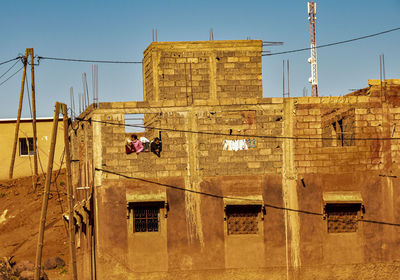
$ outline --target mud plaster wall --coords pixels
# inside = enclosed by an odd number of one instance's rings
[[[298,214],[299,224],[294,228],[290,218],[285,221],[285,211],[269,207],[263,223],[263,231],[255,241],[245,237],[237,243],[230,242],[224,230],[223,211],[223,202],[216,197],[198,196],[197,200],[191,200],[180,190],[164,186],[170,207],[167,219],[167,240],[162,253],[165,257],[156,259],[148,252],[144,253],[127,245],[134,236],[130,235],[126,215],[126,192],[133,193],[150,187],[137,180],[127,180],[115,175],[102,173],[102,184],[98,188],[99,276],[104,277],[115,277],[119,275],[148,279],[160,277],[205,277],[210,276],[229,279],[233,275],[250,275],[261,278],[266,272],[273,279],[308,277],[315,275],[323,279],[331,277],[335,273],[344,277],[362,277],[371,268],[369,264],[379,262],[392,262],[399,259],[396,249],[396,235],[399,229],[378,224],[362,223],[356,233],[332,235],[326,233],[326,222],[319,216]],[[205,135],[190,136],[186,133],[173,131],[163,133],[164,150],[161,159],[152,154],[124,155],[124,131],[119,126],[102,124],[100,134],[102,146],[100,155],[102,167],[140,178],[198,191],[235,196],[261,194],[266,204],[304,209],[318,213],[322,213],[323,203],[321,198],[324,191],[361,191],[366,208],[365,219],[390,221],[399,221],[396,180],[385,175],[397,175],[398,171],[392,163],[396,161],[397,142],[376,141],[371,144],[365,140],[356,140],[354,146],[335,147],[322,147],[322,140],[315,147],[312,141],[273,139],[274,147],[262,142],[254,150],[240,151],[223,151],[214,134],[209,138]],[[231,129],[243,133],[243,137],[255,132],[261,135],[280,133],[286,136],[292,136],[322,137],[323,112],[341,109],[354,109],[356,135],[377,135],[378,130],[384,135],[396,135],[397,131],[393,128],[399,113],[396,106],[382,102],[377,97],[346,97],[342,98],[304,98],[290,99],[289,105],[282,100],[261,99],[252,104],[238,105],[235,99],[224,99],[224,105],[201,107],[193,106],[189,113],[185,107],[175,107],[179,102],[170,102],[167,107],[161,107],[162,103],[128,103],[123,110],[109,104],[100,107],[102,120],[123,123],[124,113],[161,111],[160,124],[165,128],[206,131],[210,130],[225,133]],[[286,198],[294,203],[284,203],[286,180],[296,183],[297,196]],[[396,273],[395,268],[382,265],[381,271],[373,270],[373,275],[386,275]],[[148,260],[148,266],[135,267],[129,260],[142,256]],[[240,248],[257,244],[259,249],[249,254]],[[283,174],[282,164],[292,165],[291,174]],[[107,270],[105,264],[110,261],[119,269]],[[262,164],[269,161],[277,162],[273,169]],[[249,162],[254,159],[256,165],[248,164],[244,158],[250,152]],[[207,167],[210,163],[209,171],[217,169],[218,173],[207,176]],[[153,159],[150,169],[144,167],[148,158]],[[289,145],[293,145],[293,155],[284,149]],[[360,166],[350,163],[358,157]],[[347,271],[337,272],[339,266],[345,267]],[[325,162],[330,169],[320,169]],[[207,147],[216,149],[208,153]],[[244,161],[247,165],[234,165]],[[295,258],[299,258],[296,270]],[[293,124],[286,125],[289,118]],[[233,172],[228,170],[231,163]],[[322,266],[314,266],[322,261]],[[285,151],[290,155],[283,157]],[[193,231],[193,220],[196,225]]]

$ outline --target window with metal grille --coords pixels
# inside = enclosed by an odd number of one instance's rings
[[[226,208],[227,227],[228,235],[235,234],[258,234],[258,216],[261,207],[258,205],[228,205]]]
[[[326,204],[325,210],[327,217],[327,227],[329,233],[335,233],[356,232],[358,229],[358,215],[361,208],[361,204],[352,204]]]
[[[34,155],[34,151],[33,138],[19,138],[19,152],[20,156]],[[28,141],[28,145],[27,143]],[[28,146],[29,144],[29,148]]]
[[[159,223],[160,207],[155,205],[150,205],[152,206],[133,206],[133,231],[136,232],[158,232],[159,230]]]

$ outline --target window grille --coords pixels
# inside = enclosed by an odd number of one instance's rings
[[[361,204],[327,204],[326,207],[328,233],[333,233],[356,232],[358,229],[358,213],[361,208]]]
[[[20,156],[34,155],[34,151],[33,138],[19,138],[19,148]],[[28,139],[28,145],[27,146],[27,141]],[[29,145],[29,148],[28,150],[28,146]]]
[[[157,206],[134,206],[133,209],[133,231],[136,232],[158,232],[159,230],[159,218],[160,208]]]
[[[228,205],[226,209],[227,225],[228,235],[235,234],[258,234],[258,214],[260,211],[260,205]]]

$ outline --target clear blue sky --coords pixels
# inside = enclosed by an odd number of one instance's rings
[[[261,39],[267,41],[284,41],[285,45],[269,48],[274,52],[309,47],[309,23],[307,19],[307,1],[300,0],[284,1],[255,0],[237,1],[233,0],[195,1],[184,0],[170,1],[103,1],[49,1],[2,0],[0,6],[0,62],[24,53],[26,47],[33,47],[37,55],[44,56],[90,59],[133,60],[141,61],[144,49],[151,43],[153,28],[158,28],[158,41],[208,40],[210,27],[214,29],[214,40],[246,39],[249,35],[252,39]],[[387,78],[400,78],[400,30],[384,35],[351,43],[318,50],[318,68],[320,95],[344,95],[352,89],[367,87],[367,79],[379,79],[379,54],[385,53]],[[368,0],[317,1],[317,45],[343,40],[378,32],[400,26],[400,0],[372,1]],[[55,101],[69,102],[69,88],[73,85],[75,93],[82,92],[81,74],[87,72],[91,91],[91,64],[59,62],[45,60],[36,69],[37,109],[39,117],[52,116]],[[140,65],[111,65],[99,64],[99,101],[133,101],[142,100],[142,71]],[[307,61],[309,51],[263,58],[263,97],[280,97],[282,93],[282,59],[290,59],[292,96],[301,96],[304,86],[311,92],[310,85],[307,80],[310,75],[310,67]],[[0,118],[16,117],[22,71],[0,87]],[[25,98],[23,116],[29,117],[29,108]],[[13,63],[0,66],[1,76]],[[20,67],[15,67],[9,74]]]

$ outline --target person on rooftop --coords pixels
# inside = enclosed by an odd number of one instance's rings
[[[162,150],[162,145],[160,140],[157,136],[151,143],[151,152],[153,152],[155,154],[159,157],[160,157],[160,154]]]
[[[137,154],[143,151],[144,149],[143,145],[138,139],[137,135],[133,134],[132,134],[126,145],[126,153],[129,154],[135,152]]]

